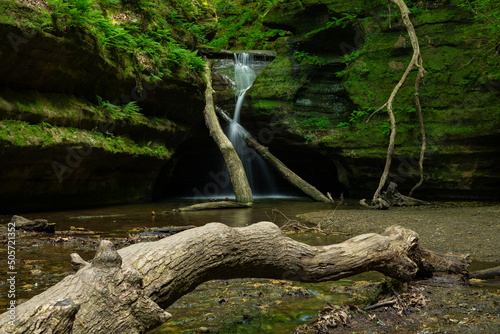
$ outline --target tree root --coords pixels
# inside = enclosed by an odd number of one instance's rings
[[[364,207],[372,209],[386,210],[394,206],[410,206],[429,205],[429,203],[415,198],[403,195],[397,190],[397,183],[391,182],[387,188],[387,190],[381,194],[376,198],[372,199],[372,204],[370,205],[366,203],[366,199],[360,200],[359,204]]]

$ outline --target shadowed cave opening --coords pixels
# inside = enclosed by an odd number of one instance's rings
[[[215,145],[205,146],[193,143],[186,147],[161,170],[154,187],[154,200],[175,197],[202,198],[214,198],[221,199],[235,197],[232,193],[228,194],[226,184],[231,189],[229,178],[225,172],[224,164],[220,153]],[[305,150],[295,147],[277,147],[270,148],[271,152],[293,171],[302,178],[314,186],[323,193],[330,192],[334,198],[338,198],[342,192],[347,197],[349,191],[337,180],[337,169],[334,163],[329,159],[317,152]],[[272,194],[262,192],[264,179],[263,175],[254,175],[255,185],[252,189],[255,197],[307,197],[302,192],[291,185],[271,167],[268,166],[272,178],[276,187],[276,192]]]

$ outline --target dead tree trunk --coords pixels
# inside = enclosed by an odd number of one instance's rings
[[[241,128],[241,134],[249,147],[257,153],[277,171],[285,180],[315,201],[333,203],[333,200],[330,195],[326,196],[291,170],[268,150],[267,147],[263,146],[246,131]],[[229,122],[233,121],[230,117],[220,110],[219,114]]]
[[[212,137],[218,146],[227,167],[237,202],[242,203],[249,203],[253,202],[253,198],[251,189],[244,169],[240,159],[237,154],[232,144],[224,133],[218,121],[213,102],[213,91],[211,81],[211,70],[208,61],[205,66],[205,71],[204,76],[207,83],[205,94],[206,105],[204,111],[205,121]]]
[[[421,108],[419,98],[418,89],[420,80],[423,78],[424,74],[423,62],[420,50],[418,39],[413,25],[409,17],[410,12],[407,6],[403,0],[388,0],[399,8],[403,23],[407,30],[413,50],[413,55],[411,60],[401,78],[394,88],[387,102],[369,116],[366,122],[369,122],[374,115],[381,110],[387,107],[391,128],[389,142],[384,170],[380,179],[378,187],[375,192],[373,198],[374,206],[376,207],[382,190],[386,183],[392,161],[394,150],[396,134],[396,121],[393,110],[393,104],[395,99],[401,88],[406,81],[411,71],[417,66],[418,72],[415,84],[415,99],[421,127],[422,141],[422,146],[419,163],[420,173],[420,180],[416,186],[412,189],[411,194],[423,183],[423,162],[426,144],[425,133]]]
[[[358,236],[339,244],[317,247],[298,242],[282,235],[280,228],[269,222],[263,222],[242,228],[231,228],[219,223],[212,223],[182,232],[159,241],[135,244],[117,251],[112,248],[111,241],[102,241],[92,263],[85,262],[77,255],[73,255],[73,262],[78,271],[29,301],[17,306],[12,327],[8,311],[0,315],[0,331],[10,333],[142,333],[163,323],[171,317],[164,309],[203,282],[211,280],[249,277],[282,279],[307,282],[331,281],[372,270],[403,281],[408,281],[420,275],[440,271],[467,274],[469,269],[469,259],[465,256],[447,256],[434,253],[420,246],[416,232],[397,226],[390,227],[382,234],[371,233]]]
[[[253,204],[249,203],[241,203],[230,201],[221,201],[215,202],[199,203],[188,206],[179,208],[172,211],[175,212],[185,212],[198,211],[211,210],[232,209],[251,208]]]

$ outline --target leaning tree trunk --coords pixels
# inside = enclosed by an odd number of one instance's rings
[[[249,203],[253,202],[252,192],[242,163],[232,144],[224,133],[219,123],[215,112],[213,100],[213,92],[211,80],[211,71],[209,63],[206,62],[204,75],[207,85],[205,92],[205,96],[206,104],[204,112],[205,120],[210,132],[210,134],[216,143],[222,155],[229,174],[237,202],[244,203]]]
[[[244,139],[249,147],[257,153],[277,171],[285,180],[315,201],[332,203],[333,201],[330,195],[327,197],[313,186],[304,180],[291,170],[287,166],[271,153],[266,147],[262,145],[246,131],[244,129],[240,129],[240,134]],[[229,122],[233,121],[230,117],[223,112],[218,113]]]
[[[211,280],[249,277],[282,279],[306,282],[330,281],[372,270],[403,281],[438,271],[467,274],[469,266],[468,256],[442,255],[429,251],[418,244],[418,233],[398,226],[389,227],[383,234],[370,233],[358,236],[339,244],[317,247],[304,244],[283,236],[279,227],[269,222],[262,222],[247,227],[231,228],[219,223],[212,223],[154,242],[135,244],[117,251],[113,249],[111,242],[102,241],[91,264],[84,261],[77,255],[73,254],[73,264],[80,270],[39,295],[18,306],[13,328],[9,324],[9,313],[0,314],[0,328],[7,333],[129,333],[142,333],[167,321],[172,316],[163,310],[203,282]]]

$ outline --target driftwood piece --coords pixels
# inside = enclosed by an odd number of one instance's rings
[[[117,251],[112,248],[111,241],[102,241],[92,263],[86,264],[75,274],[67,277],[57,284],[26,302],[17,306],[14,326],[10,326],[8,313],[0,314],[0,329],[14,333],[142,333],[168,320],[171,316],[163,310],[202,283],[208,280],[252,277],[281,279],[308,282],[318,282],[334,280],[373,270],[403,281],[408,281],[418,276],[422,265],[426,266],[426,270],[466,272],[470,263],[468,257],[441,257],[418,245],[418,233],[398,226],[389,227],[383,234],[371,233],[357,236],[339,244],[315,247],[295,241],[282,235],[280,228],[269,222],[261,222],[244,228],[231,228],[221,223],[212,223],[182,232],[170,237],[153,242],[135,244]],[[436,257],[443,261],[429,266]]]
[[[204,79],[205,78],[207,85],[205,92],[205,99],[206,103],[204,113],[205,121],[211,136],[216,143],[222,155],[229,174],[237,202],[242,203],[249,203],[253,202],[252,192],[242,163],[233,145],[224,133],[218,121],[213,102],[213,92],[211,80],[211,70],[208,61],[205,65]]]
[[[55,233],[55,223],[50,223],[44,219],[40,219],[30,220],[20,216],[14,215],[11,219],[10,223],[15,225],[16,230],[20,230],[34,232],[40,232]]]
[[[213,202],[199,203],[185,207],[174,209],[173,212],[185,212],[194,211],[211,210],[226,209],[247,208],[251,208],[253,203],[240,203],[232,201],[220,201],[218,202]],[[169,212],[164,212],[167,213]]]
[[[500,266],[496,267],[483,270],[473,272],[470,274],[470,278],[479,279],[491,279],[500,278]]]
[[[427,205],[430,203],[415,198],[403,195],[397,190],[397,183],[391,182],[385,191],[376,198],[372,199],[372,205],[368,205],[365,199],[362,199],[359,203],[361,206],[373,209],[388,209],[394,206],[412,206]]]
[[[289,183],[301,191],[313,200],[322,202],[333,203],[333,199],[330,195],[326,196],[291,170],[268,150],[268,148],[260,144],[257,140],[253,138],[249,132],[242,128],[240,128],[240,132],[249,147],[257,153],[285,179]],[[229,116],[219,109],[217,111],[226,121],[230,122],[234,121]]]

